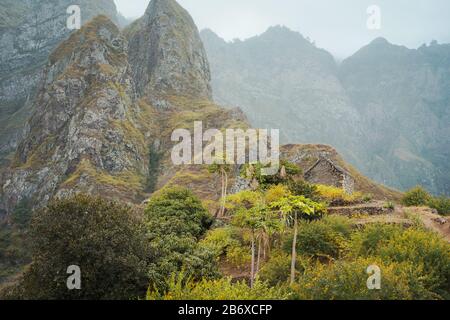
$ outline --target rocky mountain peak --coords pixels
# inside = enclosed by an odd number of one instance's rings
[[[104,14],[115,22],[118,18],[114,0],[80,0],[75,3],[71,0],[23,0],[19,1],[11,0],[2,0],[0,8],[0,71],[2,75],[0,79],[0,162],[8,161],[10,153],[14,151],[21,136],[22,129],[33,110],[31,110],[31,104],[42,79],[44,69],[48,60],[49,54],[64,40],[68,38],[74,31],[68,29],[66,23],[71,14],[66,13],[69,6],[76,4],[81,8],[81,24],[86,23],[99,14]]]
[[[119,194],[132,200],[139,196],[137,190],[141,188],[140,177],[146,176],[148,167],[146,160],[147,149],[137,123],[140,112],[135,101],[134,85],[130,67],[127,60],[127,42],[112,21],[104,16],[98,16],[73,34],[52,53],[45,71],[45,79],[33,103],[34,112],[26,126],[24,137],[17,149],[13,162],[2,179],[4,210],[9,211],[22,199],[29,199],[40,205],[44,204],[54,196],[63,196],[79,191],[97,194]]]
[[[211,95],[209,63],[197,28],[188,12],[184,9],[174,0],[152,0],[148,7],[144,16],[127,28],[125,32],[129,40],[130,62],[139,95],[166,95],[170,94],[192,96],[210,99]]]

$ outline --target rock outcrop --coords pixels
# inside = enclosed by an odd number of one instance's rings
[[[133,200],[138,197],[141,186],[141,178],[146,176],[148,171],[146,149],[143,136],[138,129],[139,110],[135,101],[134,85],[130,67],[127,60],[127,42],[114,24],[106,16],[99,16],[83,27],[79,32],[75,33],[52,53],[45,74],[45,80],[33,104],[34,112],[26,127],[23,141],[19,145],[10,169],[5,174],[3,181],[3,200],[6,211],[10,211],[18,201],[27,198],[38,204],[44,204],[54,195],[61,196],[78,191],[93,193],[115,195]]]
[[[32,104],[36,90],[42,80],[43,73],[49,54],[65,39],[74,31],[67,29],[67,19],[71,15],[67,13],[67,8],[74,3],[69,0],[45,0],[41,1],[31,0],[3,0],[0,9],[0,124],[0,164],[16,148],[21,136],[23,127],[32,112]],[[117,14],[115,5],[113,0],[81,0],[76,3],[81,8],[81,19],[82,25],[101,13],[115,21]]]
[[[85,192],[132,203],[140,203],[152,192],[165,186],[182,185],[191,188],[203,199],[216,199],[219,181],[209,174],[205,166],[175,166],[171,159],[171,149],[176,143],[171,141],[172,132],[176,129],[193,129],[195,121],[202,121],[204,128],[247,127],[246,119],[241,111],[221,109],[210,100],[209,68],[197,30],[190,17],[175,1],[152,0],[143,19],[125,32],[121,33],[111,20],[104,16],[97,17],[74,33],[51,54],[45,72],[45,78],[31,106],[33,114],[25,127],[24,134],[9,168],[4,172],[1,180],[2,190],[2,210],[9,212],[23,199],[30,200],[36,208],[44,205],[53,197],[62,197],[78,192]],[[125,35],[134,43],[141,36],[138,46],[129,44]],[[136,71],[145,69],[148,73],[142,74]]]
[[[210,74],[209,65],[204,48],[197,29],[190,15],[175,0],[153,0],[147,9],[144,16],[127,28],[126,33],[129,40],[130,63],[133,69],[133,74],[137,87],[137,91],[140,96],[161,94],[166,95],[183,95],[203,99],[211,99]]]

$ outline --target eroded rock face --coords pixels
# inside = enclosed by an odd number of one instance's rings
[[[32,104],[33,114],[24,131],[24,137],[18,147],[11,165],[4,173],[0,182],[2,189],[2,210],[9,212],[23,199],[32,200],[34,207],[44,206],[52,197],[65,197],[77,192],[83,192],[132,203],[139,203],[152,192],[166,186],[187,186],[203,199],[217,199],[220,181],[209,174],[205,166],[175,166],[171,160],[171,147],[177,143],[170,141],[173,130],[181,128],[193,129],[194,121],[203,121],[204,128],[247,127],[246,119],[240,109],[224,110],[210,101],[209,68],[197,30],[190,16],[174,1],[163,1],[153,0],[143,19],[122,34],[106,16],[97,17],[61,44],[50,56],[38,94]],[[135,45],[127,44],[126,34]]]
[[[42,79],[44,69],[50,52],[56,48],[58,44],[69,36],[73,32],[66,27],[66,20],[71,15],[67,13],[67,8],[74,3],[70,0],[23,0],[19,1],[11,0],[3,0],[0,12],[2,20],[0,26],[0,159],[15,149],[22,134],[23,127],[32,112],[31,107],[37,87]],[[81,8],[81,20],[83,24],[100,14],[105,14],[115,21],[117,13],[113,0],[81,0],[76,3]]]
[[[367,138],[364,143],[367,149],[367,157],[362,168],[366,173],[375,179],[401,189],[407,189],[418,184],[425,186],[429,191],[438,194],[444,193],[450,194],[450,107],[450,45],[433,43],[429,45],[424,45],[417,50],[395,45],[382,38],[378,38],[344,61],[340,70],[340,78],[354,105],[361,115],[362,125],[366,130]]]
[[[243,41],[226,42],[211,31],[205,29],[201,34],[210,62],[212,73],[212,84],[215,101],[223,105],[241,107],[254,127],[279,129],[282,143],[322,143],[332,145],[345,155],[346,159],[355,164],[361,163],[357,151],[364,149],[360,142],[363,135],[358,112],[353,106],[338,78],[338,67],[330,53],[317,47],[299,33],[280,26],[268,28],[265,33]]]
[[[25,137],[18,147],[13,164],[3,178],[3,202],[6,210],[10,211],[21,199],[28,198],[41,205],[46,203],[53,195],[61,196],[80,191],[107,195],[112,197],[120,192],[122,197],[133,199],[140,196],[136,189],[140,189],[140,177],[146,177],[148,168],[146,157],[147,150],[143,136],[137,128],[139,110],[135,101],[134,85],[127,59],[127,42],[113,23],[106,16],[99,16],[65,41],[52,54],[45,72],[45,80],[33,104],[34,112],[25,129]]]
[[[209,65],[203,45],[199,35],[198,30],[189,14],[173,0],[152,0],[143,17],[127,28],[126,33],[129,40],[130,63],[133,69],[133,73],[139,96],[167,94],[184,95],[199,98],[211,99],[210,74]]]

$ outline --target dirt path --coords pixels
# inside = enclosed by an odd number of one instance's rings
[[[444,217],[434,213],[432,209],[421,207],[414,207],[410,208],[406,208],[404,209],[410,212],[410,213],[419,217],[425,226],[427,228],[436,232],[442,236],[446,241],[450,243],[450,221],[448,217]]]
[[[421,221],[426,228],[440,234],[446,241],[450,243],[450,219],[436,214],[432,209],[424,207],[404,207],[398,206],[393,213],[367,217],[365,218],[355,219],[355,225],[360,226],[371,223],[385,223],[400,224],[406,227],[414,226],[414,219],[417,218]]]

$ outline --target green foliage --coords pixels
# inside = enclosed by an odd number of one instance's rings
[[[298,214],[300,218],[310,220],[314,220],[320,218],[326,214],[327,210],[325,205],[321,203],[318,203],[302,196],[295,196],[291,195],[286,197],[285,197],[276,202],[273,202],[270,206],[271,208],[280,210],[281,213],[286,216],[287,220],[292,220],[290,217],[294,214]]]
[[[450,215],[450,198],[443,196],[439,196],[441,197],[434,197],[429,201],[428,205],[432,208],[437,210],[439,214],[447,216]]]
[[[333,205],[342,205],[353,204],[363,202],[365,196],[359,192],[354,192],[351,194],[346,193],[343,188],[336,187],[324,185],[317,185],[317,191],[321,200]]]
[[[78,195],[68,199],[54,201],[45,208],[35,213],[31,225],[31,233],[33,249],[33,260],[31,266],[25,274],[21,285],[24,290],[24,298],[41,299],[128,299],[142,296],[145,292],[147,280],[146,273],[148,260],[145,233],[140,220],[133,213],[129,207],[105,200],[84,195]],[[66,285],[67,277],[67,268],[72,265],[78,265],[81,269],[82,290],[68,290]]]
[[[309,183],[303,180],[299,180],[295,181],[291,181],[288,186],[291,193],[296,196],[303,196],[312,200],[316,201],[320,201],[320,195],[317,189],[317,186]]]
[[[384,204],[384,208],[392,210],[396,209],[395,208],[395,204],[391,201],[389,201]]]
[[[414,188],[407,191],[402,199],[402,203],[406,206],[425,206],[430,202],[431,198],[430,194],[422,187],[418,186]]]
[[[247,267],[251,262],[251,254],[250,249],[248,246],[246,247],[236,244],[227,249],[226,258],[227,262],[236,267],[239,269],[243,269]]]
[[[367,257],[376,254],[378,250],[383,244],[387,243],[397,236],[403,232],[403,228],[397,225],[383,224],[368,224],[361,232],[356,232],[352,235],[352,239],[350,247],[350,254],[355,258],[359,256]]]
[[[293,163],[289,162],[285,160],[280,160],[280,169],[277,174],[273,175],[263,175],[262,169],[270,167],[264,165],[260,163],[250,164],[244,165],[241,169],[241,176],[251,180],[255,178],[258,182],[261,189],[265,189],[271,185],[276,185],[281,184],[288,183],[298,176],[301,175],[302,171],[300,167]],[[283,169],[287,175],[283,176],[282,174]]]
[[[145,219],[148,238],[150,242],[150,250],[153,260],[149,267],[148,273],[151,285],[160,290],[166,290],[166,279],[173,273],[183,269],[187,270],[190,276],[197,280],[203,278],[215,278],[218,274],[216,262],[217,254],[214,249],[198,245],[199,240],[212,224],[212,218],[200,201],[191,191],[181,188],[173,188],[165,190],[151,199],[145,211]]]
[[[263,197],[261,193],[255,191],[245,190],[238,193],[227,196],[226,207],[233,213],[234,213],[242,209],[249,209],[257,205],[257,203],[261,202]]]
[[[270,286],[274,286],[288,283],[290,273],[291,263],[291,256],[288,254],[280,250],[275,250],[277,251],[272,252],[271,256],[268,262],[264,264],[260,271],[258,275],[262,281],[266,281]],[[296,269],[297,275],[301,275],[306,270],[307,266],[311,263],[310,259],[304,256],[297,256],[296,261]]]
[[[365,258],[359,258],[353,261],[341,260],[335,263],[323,265],[319,264],[314,265],[304,272],[299,281],[293,288],[297,299],[316,300],[380,300],[425,299],[437,298],[434,294],[426,289],[421,279],[417,277],[420,267],[407,263],[394,263],[386,264],[383,259]],[[367,269],[370,265],[375,265],[379,267],[381,271],[381,290],[369,290],[367,287],[367,280],[369,276]]]
[[[171,188],[165,190],[151,199],[145,211],[146,222],[150,240],[162,235],[175,234],[179,236],[191,236],[198,239],[208,230],[211,225],[213,220],[211,216],[203,206],[201,202],[190,190],[182,188]]]
[[[447,243],[437,235],[433,233],[420,228],[412,228],[405,230],[398,226],[376,224],[367,227],[361,232],[355,233],[352,238],[350,253],[351,257],[376,257],[387,263],[408,263],[414,265],[417,269],[414,273],[416,277],[423,279],[422,282],[428,291],[445,298],[448,298],[450,291],[450,249]]]
[[[450,298],[450,246],[438,235],[431,232],[420,229],[411,228],[401,233],[397,234],[388,242],[378,248],[376,255],[385,261],[399,262],[397,263],[407,262],[412,264],[420,270],[424,270],[422,274],[416,271],[416,276],[421,276],[425,278],[424,282],[429,290],[434,292],[447,299]]]
[[[13,211],[11,215],[12,221],[15,225],[22,227],[27,227],[31,219],[32,214],[31,203],[28,199],[22,199],[16,206]]]
[[[282,300],[287,299],[288,295],[281,288],[275,287],[270,287],[264,282],[256,280],[252,289],[244,282],[233,283],[231,278],[223,278],[215,280],[203,280],[199,282],[194,282],[182,272],[177,274],[173,274],[167,282],[167,292],[163,294],[155,290],[150,290],[147,294],[147,300]]]
[[[345,253],[351,233],[351,224],[348,218],[329,216],[321,220],[309,222],[305,221],[300,223],[299,227],[299,231],[297,239],[297,250],[298,254],[321,259],[325,258],[327,261],[341,258]],[[287,252],[289,252],[292,245],[292,235],[291,235],[285,239],[283,248]]]
[[[146,191],[150,193],[154,192],[156,187],[159,173],[160,163],[160,162],[162,158],[162,154],[157,149],[154,145],[151,145],[149,149],[150,149],[149,156],[149,175],[147,181]]]
[[[227,252],[229,248],[239,245],[239,241],[235,237],[236,230],[231,227],[222,227],[224,228],[219,228],[208,231],[204,239],[201,239],[200,246],[207,248],[215,252],[218,257],[223,255]]]
[[[17,227],[16,225],[9,225],[0,223],[0,284],[9,277],[20,271],[24,265],[30,263],[31,259],[29,235],[28,230],[21,227]]]

